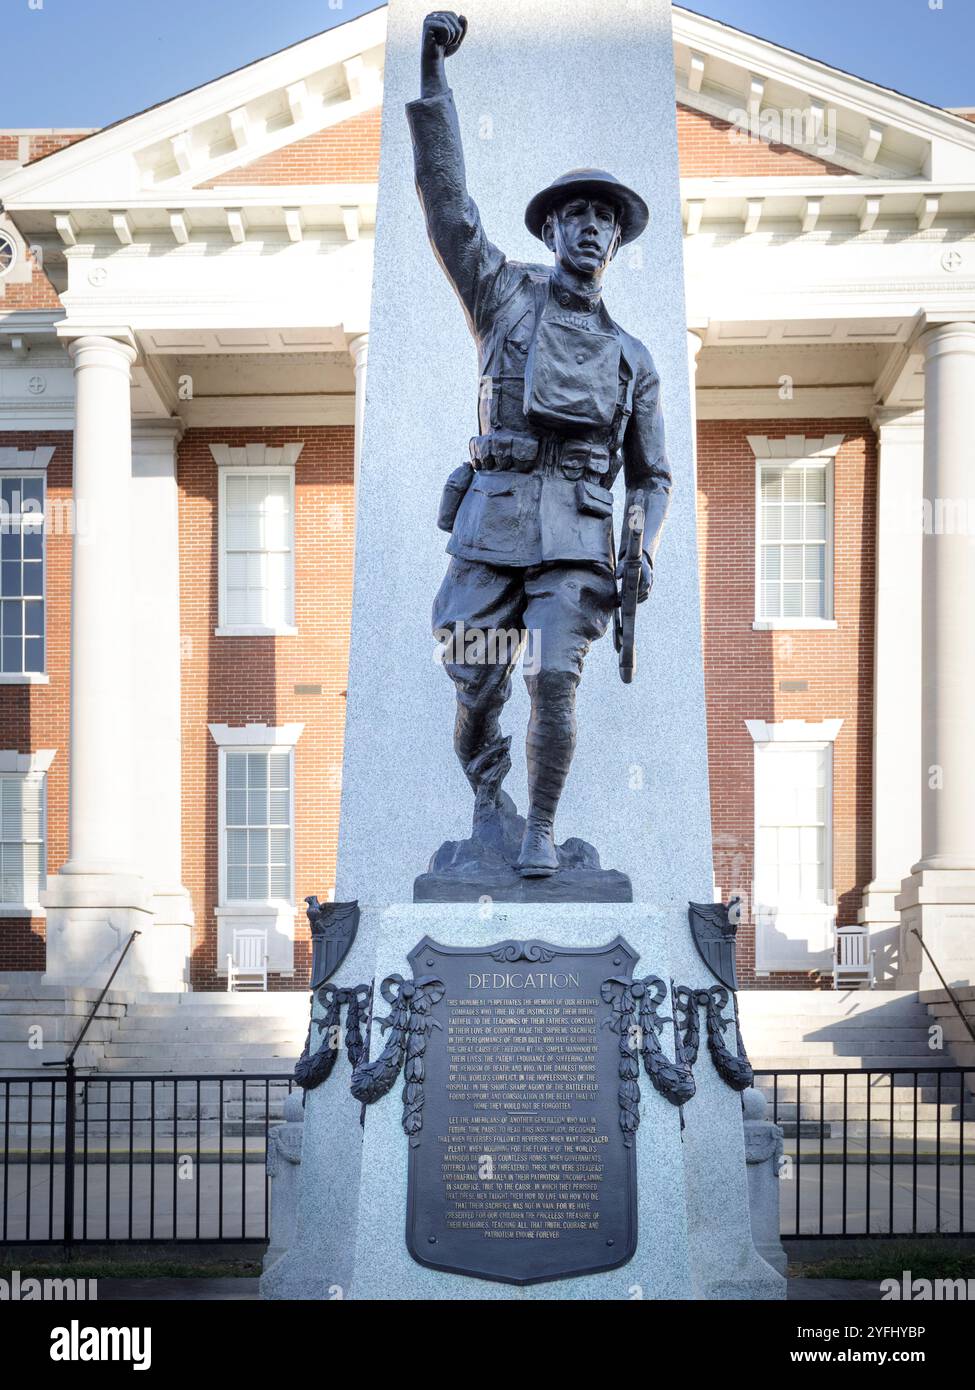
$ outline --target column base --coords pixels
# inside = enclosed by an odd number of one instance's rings
[[[142,933],[132,944],[112,988],[142,990],[152,987],[152,932],[154,920],[150,890],[143,879],[135,875],[74,872],[54,877],[40,899],[46,910],[46,967],[43,984],[101,989],[107,981],[134,929]]]
[[[900,884],[875,881],[865,887],[857,918],[858,924],[869,929],[869,948],[874,957],[874,986],[881,988],[895,988],[899,969],[901,917],[895,904],[900,891]]]
[[[151,989],[156,992],[181,993],[190,991],[189,974],[193,928],[195,919],[188,890],[181,885],[156,889],[151,900],[153,923],[151,929]]]
[[[918,867],[903,883],[895,904],[901,914],[900,937],[900,961],[896,987],[903,989],[941,989],[941,981],[914,931],[918,931],[949,985],[975,985],[975,869],[934,869]]]

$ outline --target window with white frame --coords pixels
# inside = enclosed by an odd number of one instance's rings
[[[830,620],[832,616],[832,459],[823,457],[791,460],[762,460],[758,462],[757,531],[758,553],[757,617],[761,620]]]
[[[293,897],[292,863],[293,859],[293,751],[289,748],[250,750],[228,748],[224,753],[222,832],[224,836],[224,904],[251,902],[291,902]]]
[[[44,497],[45,483],[43,475],[3,474],[0,478],[0,675],[11,676],[41,674],[45,671]]]
[[[832,749],[830,744],[792,744],[771,742],[755,744],[755,775],[756,833],[754,880],[754,901],[764,906],[826,905],[831,892],[829,856],[832,783]]]
[[[0,907],[36,906],[46,883],[46,832],[45,775],[42,771],[23,774],[0,773]]]
[[[294,623],[294,469],[286,466],[220,470],[220,569],[221,573],[220,626],[226,629],[288,629]]]

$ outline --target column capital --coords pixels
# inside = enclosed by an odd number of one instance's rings
[[[75,372],[88,367],[98,367],[123,371],[128,376],[138,355],[134,342],[115,337],[98,334],[87,334],[69,339],[67,347]]]
[[[922,310],[917,314],[910,332],[907,347],[926,349],[928,341],[957,330],[964,332],[975,332],[975,303],[953,310]]]

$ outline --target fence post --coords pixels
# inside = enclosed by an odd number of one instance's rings
[[[754,1245],[761,1256],[781,1274],[786,1274],[788,1261],[780,1236],[779,1163],[783,1150],[783,1132],[781,1127],[766,1118],[767,1102],[762,1092],[753,1087],[743,1092],[744,1129],[751,1226]]]
[[[76,1083],[73,1054],[66,1061],[66,1094],[65,1117],[64,1160],[65,1173],[64,1182],[64,1246],[71,1247],[74,1243],[75,1178],[75,1156]],[[52,1094],[52,1108],[54,1103],[54,1098]]]

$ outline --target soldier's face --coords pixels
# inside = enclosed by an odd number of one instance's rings
[[[543,229],[546,244],[554,254],[557,262],[578,274],[588,277],[600,277],[618,249],[620,234],[619,218],[615,205],[596,199],[589,199],[580,196],[569,200],[552,212]]]

